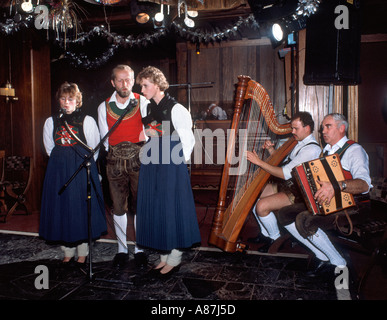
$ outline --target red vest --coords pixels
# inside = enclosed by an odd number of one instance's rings
[[[145,140],[143,129],[142,119],[140,109],[140,94],[134,93],[135,98],[138,100],[138,104],[133,109],[128,112],[122,120],[120,124],[115,128],[109,137],[109,145],[115,145],[119,143],[124,141],[128,141],[133,143],[137,143]],[[106,100],[107,123],[110,130],[124,111],[125,110],[120,109],[113,103],[109,103],[110,98]]]

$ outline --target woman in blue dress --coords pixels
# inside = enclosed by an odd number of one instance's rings
[[[163,278],[178,270],[181,262],[183,250],[200,243],[201,239],[188,169],[186,164],[189,160],[195,143],[195,139],[192,130],[192,117],[186,108],[177,102],[165,92],[169,85],[163,73],[155,67],[147,67],[138,74],[136,81],[141,87],[141,93],[151,102],[148,106],[148,112],[143,121],[149,139],[140,153],[141,166],[139,178],[137,204],[137,221],[136,238],[137,244],[160,251],[160,262],[151,272]]]
[[[63,262],[68,262],[74,259],[77,252],[78,263],[85,263],[89,251],[88,244],[88,220],[87,197],[87,170],[83,167],[63,192],[59,194],[60,190],[76,171],[90,152],[89,148],[95,148],[99,142],[99,131],[95,120],[81,111],[82,101],[82,94],[76,84],[64,82],[55,94],[60,106],[60,115],[50,117],[44,122],[43,137],[44,146],[49,158],[43,186],[39,233],[41,237],[49,242],[61,244],[64,255]],[[97,167],[95,161],[99,155],[95,152],[94,157],[90,159],[91,201],[91,230],[93,239],[97,239],[107,231],[103,197]],[[66,129],[64,119],[68,125]]]

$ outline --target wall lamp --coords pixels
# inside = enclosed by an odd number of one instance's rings
[[[9,81],[7,81],[7,83],[2,85],[0,88],[0,96],[4,96],[7,103],[10,101],[14,101],[18,100],[18,97],[15,96],[15,89],[14,89]]]

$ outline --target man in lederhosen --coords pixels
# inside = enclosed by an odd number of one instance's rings
[[[329,203],[335,194],[335,188],[339,191],[353,194],[355,200],[356,206],[348,210],[347,214],[350,215],[356,214],[360,216],[368,213],[370,204],[369,197],[369,191],[372,187],[369,168],[369,158],[364,148],[347,137],[348,122],[343,114],[333,113],[325,116],[322,122],[321,127],[323,138],[326,144],[323,151],[325,155],[339,154],[345,180],[335,182],[329,181],[318,181],[320,187],[313,197],[322,205],[325,202]],[[335,224],[336,219],[347,220],[343,210],[326,216],[322,215],[312,215],[303,202],[282,208],[278,213],[278,221],[282,225],[298,240],[308,248],[315,254],[316,259],[315,263],[305,275],[312,277],[327,275],[333,275],[336,267],[343,268],[347,266],[346,260],[335,247],[324,230],[331,229]]]
[[[118,126],[117,125],[103,144],[108,152],[106,159],[106,175],[109,182],[110,194],[112,202],[112,212],[115,231],[118,242],[118,253],[114,256],[113,265],[120,268],[124,267],[128,260],[128,253],[126,232],[127,230],[127,213],[135,214],[136,210],[136,204],[138,177],[140,165],[139,154],[140,149],[146,139],[142,122],[142,116],[146,115],[146,108],[149,102],[146,98],[131,91],[135,82],[134,72],[128,65],[118,65],[113,69],[111,77],[111,83],[115,90],[112,96],[98,106],[98,121],[101,137],[105,136],[130,104],[128,113],[124,117]],[[147,259],[144,252],[136,246],[135,249],[135,262],[138,267],[145,267],[147,264]],[[129,103],[132,99],[136,99],[137,103],[133,105]],[[134,216],[134,228],[136,220]]]

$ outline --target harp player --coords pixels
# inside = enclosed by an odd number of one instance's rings
[[[278,179],[279,183],[268,183],[263,190],[253,210],[253,213],[260,227],[262,236],[258,236],[253,242],[264,242],[264,245],[257,250],[262,252],[266,252],[270,246],[280,235],[276,217],[273,211],[278,210],[295,202],[296,198],[296,192],[290,183],[286,183],[286,181],[290,182],[292,177],[291,172],[292,168],[301,163],[318,158],[321,152],[320,146],[317,142],[312,134],[314,129],[314,122],[312,116],[307,112],[298,112],[292,117],[291,122],[292,133],[297,143],[295,147],[279,166],[273,166],[260,159],[255,151],[251,152],[247,150],[247,160],[257,165]],[[271,154],[276,151],[270,141],[266,141],[263,147]]]

